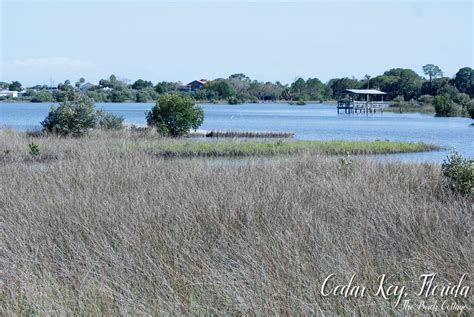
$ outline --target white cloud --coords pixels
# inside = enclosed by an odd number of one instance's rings
[[[17,59],[5,62],[3,67],[12,68],[33,68],[62,69],[73,68],[78,69],[91,68],[95,68],[94,64],[88,61],[81,60],[67,57],[53,57],[49,58],[37,58]]]

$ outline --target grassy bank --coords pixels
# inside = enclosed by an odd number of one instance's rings
[[[243,140],[233,139],[210,141],[183,138],[179,139],[161,138],[156,133],[145,131],[96,132],[82,138],[63,138],[52,136],[29,137],[25,134],[3,130],[0,134],[0,161],[31,160],[45,160],[74,158],[87,148],[89,151],[99,154],[105,151],[113,152],[117,155],[127,155],[131,152],[142,152],[146,154],[161,157],[234,157],[284,155],[297,154],[346,155],[347,153],[355,155],[401,153],[427,151],[440,149],[436,146],[422,143],[383,141],[308,141],[294,140]],[[29,145],[32,141],[37,144],[40,150],[38,155],[32,157],[29,153]]]
[[[472,200],[445,191],[439,166],[426,164],[379,163],[356,159],[351,165],[342,165],[339,159],[316,155],[300,155],[262,165],[252,159],[233,165],[197,158],[170,160],[130,148],[130,144],[158,146],[146,136],[125,138],[112,135],[77,139],[30,139],[10,133],[1,133],[0,148],[3,159],[0,165],[0,238],[2,242],[0,299],[2,315],[210,315],[307,315],[330,314],[391,316],[404,313],[400,308],[393,308],[394,301],[371,295],[355,299],[320,295],[321,284],[328,275],[334,273],[339,284],[345,283],[356,273],[355,283],[375,288],[378,274],[387,274],[391,283],[408,287],[408,299],[419,300],[414,294],[419,288],[419,275],[428,272],[440,273],[440,281],[456,283],[462,273],[473,274]],[[31,140],[40,144],[41,158],[25,159],[23,152]],[[346,151],[345,143],[330,143],[329,152]],[[455,299],[458,304],[472,305],[472,297]],[[169,142],[171,148],[187,142]]]
[[[396,153],[417,152],[435,150],[439,147],[422,143],[382,141],[305,141],[298,140],[260,141],[247,140],[243,141],[231,140],[212,142],[199,142],[184,140],[168,140],[157,144],[154,148],[154,153],[160,156],[185,157],[202,156],[218,157],[223,156],[245,156],[268,155],[282,155],[303,153],[314,154],[333,155],[358,154],[383,154]]]
[[[433,105],[426,105],[422,106],[402,106],[400,110],[400,107],[393,106],[393,107],[384,108],[383,111],[389,112],[404,113],[417,113],[436,114],[435,109]]]
[[[287,138],[293,138],[295,133],[284,131],[245,131],[233,130],[235,131],[229,130],[212,130],[208,131],[202,130],[194,131],[189,133],[188,137],[200,137],[223,138],[280,138],[278,139]]]

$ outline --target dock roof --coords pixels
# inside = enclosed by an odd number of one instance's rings
[[[346,89],[346,91],[354,94],[358,94],[373,95],[384,95],[387,93],[374,89]]]

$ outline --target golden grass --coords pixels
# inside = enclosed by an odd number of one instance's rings
[[[65,158],[75,158],[87,147],[89,152],[113,152],[117,155],[123,155],[130,152],[144,152],[150,155],[162,157],[234,157],[257,156],[272,156],[296,154],[301,155],[307,154],[316,155],[344,155],[348,154],[359,155],[401,153],[439,150],[439,146],[413,142],[382,141],[314,140],[230,139],[222,139],[213,141],[199,140],[191,138],[162,138],[152,130],[144,130],[142,131],[94,131],[81,138],[71,138],[57,137],[53,135],[31,134],[26,134],[10,131],[0,131],[0,138],[5,144],[4,149],[0,151],[0,161],[10,161],[29,160],[33,159],[28,153],[28,143],[33,142],[39,146],[39,155],[34,158],[38,161]]]
[[[320,295],[321,283],[328,274],[335,273],[341,283],[355,273],[359,284],[374,285],[378,274],[386,273],[394,283],[407,285],[412,294],[419,284],[418,275],[437,271],[443,281],[457,281],[462,273],[473,274],[472,199],[445,192],[439,166],[428,164],[407,164],[361,160],[342,166],[337,159],[314,155],[301,155],[266,161],[250,158],[231,165],[228,161],[195,158],[169,160],[131,149],[126,151],[132,138],[122,139],[111,134],[97,138],[68,139],[52,138],[45,142],[5,132],[0,135],[0,149],[4,158],[0,163],[1,275],[0,299],[2,315],[100,315],[104,314],[143,315],[320,315],[324,314],[377,315],[402,314],[403,310],[393,308],[393,302],[372,296],[355,299]],[[27,144],[32,140],[40,144],[42,155],[26,160]],[[472,297],[456,301],[472,306]]]

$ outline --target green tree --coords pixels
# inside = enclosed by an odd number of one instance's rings
[[[66,91],[58,90],[53,92],[53,97],[56,102],[63,102],[66,98],[67,93]]]
[[[132,84],[132,89],[140,90],[149,87],[153,87],[153,85],[151,81],[147,81],[140,79],[139,79]]]
[[[212,91],[215,91],[219,98],[223,99],[227,99],[232,96],[236,94],[232,86],[224,79],[220,78],[215,80],[210,81],[206,84],[206,88]]]
[[[469,103],[468,110],[469,115],[473,120],[474,118],[474,100],[471,100],[470,105]]]
[[[192,97],[175,94],[165,94],[160,96],[156,104],[146,115],[148,125],[156,127],[163,135],[174,136],[174,137],[186,135],[190,129],[196,129],[200,127],[204,119],[204,112],[201,107],[195,106],[195,101]]]
[[[101,86],[103,88],[111,88],[116,89],[123,86],[123,83],[118,80],[116,76],[112,74],[112,75],[109,76],[109,79],[101,79],[99,82],[99,86]]]
[[[429,76],[429,81],[432,81],[433,78],[439,77],[443,76],[443,73],[441,69],[437,66],[433,64],[427,64],[422,67],[423,69],[424,74]]]
[[[455,77],[452,81],[453,85],[462,93],[464,93],[469,94],[471,98],[474,98],[474,69],[473,69],[469,67],[465,67],[461,69],[456,73]]]
[[[41,90],[34,93],[33,93],[31,101],[34,102],[50,102],[54,101],[53,95],[48,91],[44,90]]]
[[[330,89],[331,89],[333,98],[336,99],[343,97],[346,93],[346,89],[356,89],[360,88],[360,84],[357,80],[348,78],[337,78],[335,79],[331,79],[327,84]]]
[[[235,73],[237,74],[233,74],[229,76],[229,79],[237,79],[237,80],[250,82],[251,81],[249,77],[242,73]]]
[[[115,89],[111,92],[110,97],[110,101],[113,102],[118,103],[125,102],[127,99],[127,93],[122,90],[115,90]]]
[[[306,82],[306,92],[309,96],[311,100],[323,100],[328,98],[328,92],[326,86],[317,78],[309,78]]]
[[[462,93],[458,93],[456,96],[454,101],[462,107],[462,109],[468,109],[470,105],[471,101],[471,99],[468,94]]]
[[[422,95],[427,94],[434,96],[436,96],[440,94],[442,94],[441,91],[446,85],[450,85],[449,82],[449,78],[444,77],[442,78],[438,78],[434,79],[431,81],[426,81],[422,84],[421,89],[421,93]]]
[[[155,91],[159,94],[164,94],[164,93],[177,91],[181,85],[181,83],[177,82],[168,82],[164,81],[159,83],[155,86]]]
[[[387,93],[389,98],[394,98],[398,96],[403,96],[405,100],[409,100],[418,98],[421,94],[421,87],[424,79],[411,69],[395,68],[387,71],[382,75],[372,78],[370,81],[372,87],[377,88]]]
[[[291,95],[293,96],[293,100],[303,99],[302,98],[305,93],[306,89],[306,83],[304,79],[303,78],[299,78],[293,82],[290,87],[291,91]]]
[[[141,91],[143,90],[136,92],[136,102],[140,103],[144,103],[147,102],[152,99],[149,94],[145,91]]]
[[[70,80],[65,80],[64,83],[59,83],[57,88],[59,89],[57,90],[69,91],[73,89],[73,86],[72,88]]]
[[[8,87],[9,90],[12,91],[20,91],[22,90],[22,86],[20,82],[18,81],[13,81]]]
[[[81,85],[85,83],[85,80],[82,76],[75,84],[76,89],[77,88],[80,88]]]

